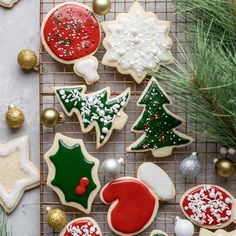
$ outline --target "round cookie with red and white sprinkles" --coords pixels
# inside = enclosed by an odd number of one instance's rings
[[[207,228],[217,229],[218,228],[222,228],[228,225],[234,221],[234,204],[235,200],[229,192],[222,188],[218,186],[214,185],[201,185],[194,187],[187,191],[181,198],[180,203],[183,213],[194,223],[202,227]]]
[[[45,48],[54,59],[65,64],[75,64],[74,69],[75,73],[85,78],[85,79],[88,84],[94,82],[98,79],[95,71],[98,63],[96,58],[92,56],[97,50],[101,41],[101,31],[98,19],[95,16],[91,9],[86,6],[85,5],[73,2],[70,2],[61,4],[52,9],[43,20],[41,32],[42,42]],[[92,69],[93,73],[90,70]]]
[[[82,217],[84,218],[79,218],[74,220],[67,224],[60,234],[59,236],[98,236],[102,236],[101,230],[100,229],[96,221],[93,219],[89,217]]]

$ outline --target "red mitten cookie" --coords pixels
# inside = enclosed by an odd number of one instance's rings
[[[214,185],[199,185],[188,190],[182,197],[180,201],[180,204],[183,212],[186,216],[190,220],[194,223],[204,228],[216,229],[225,227],[231,223],[236,221],[235,200],[229,192],[222,188],[218,186]]]
[[[101,31],[99,22],[92,11],[85,5],[73,2],[68,2],[59,5],[54,8],[47,14],[42,23],[41,32],[42,43],[50,55],[56,60],[65,64],[74,64],[74,72],[78,75],[84,77],[87,84],[95,83],[99,78],[97,71],[98,63],[97,59],[93,55],[97,50],[101,41]]]
[[[110,228],[118,235],[134,235],[139,233],[148,227],[153,221],[157,213],[159,203],[159,199],[166,200],[173,198],[175,194],[174,186],[168,175],[159,167],[151,163],[143,163],[139,168],[137,178],[127,177],[120,178],[110,182],[101,190],[101,200],[106,204],[111,204],[107,217]]]

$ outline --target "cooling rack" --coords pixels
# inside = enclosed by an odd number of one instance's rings
[[[138,86],[130,76],[120,74],[113,68],[104,66],[100,64],[99,69],[100,78],[99,82],[88,87],[88,92],[96,91],[107,86],[111,87],[112,97],[120,94],[125,88],[130,87],[132,92],[130,101],[126,109],[129,118],[125,127],[119,131],[115,131],[111,138],[105,146],[98,150],[95,147],[95,131],[85,135],[81,132],[79,123],[76,117],[67,117],[64,123],[58,125],[52,129],[47,129],[41,125],[40,130],[40,154],[41,158],[40,165],[41,176],[40,193],[40,235],[57,235],[60,233],[49,228],[46,222],[46,206],[60,208],[66,212],[69,220],[85,215],[73,208],[62,206],[56,194],[46,186],[46,181],[48,170],[42,155],[51,147],[56,132],[60,132],[70,137],[83,139],[86,147],[89,153],[97,158],[102,162],[107,158],[112,157],[118,159],[122,156],[125,160],[125,164],[121,170],[120,176],[136,176],[137,169],[142,162],[149,161],[156,163],[167,172],[175,184],[176,190],[176,197],[170,202],[161,202],[157,216],[155,220],[141,235],[149,235],[153,229],[159,229],[164,231],[170,235],[174,235],[174,229],[173,218],[176,216],[183,216],[178,203],[181,196],[186,190],[195,185],[205,183],[218,184],[224,187],[234,195],[236,192],[236,185],[235,176],[227,179],[227,181],[217,176],[214,171],[213,159],[219,155],[217,144],[204,141],[183,127],[183,131],[196,139],[195,143],[188,147],[174,150],[173,154],[169,157],[161,159],[155,159],[148,153],[134,154],[136,153],[126,153],[126,147],[137,139],[138,135],[132,134],[130,130],[132,125],[140,114],[142,110],[136,106],[136,102],[143,90],[147,81]],[[41,46],[40,55],[40,111],[51,106],[61,112],[61,108],[52,91],[52,86],[75,85],[83,84],[84,80],[76,76],[73,72],[72,66],[64,65],[58,63],[53,60],[45,50]],[[175,57],[185,63],[181,56],[176,42],[184,43],[185,39],[184,35],[179,30],[178,25],[183,22],[178,17],[171,1],[163,0],[139,0],[145,9],[156,13],[159,19],[172,21],[171,35],[173,42],[172,52]],[[200,175],[193,181],[186,181],[181,175],[178,170],[180,162],[193,151],[197,151],[202,167]],[[98,196],[93,204],[90,216],[94,218],[99,224],[104,235],[114,235],[109,229],[106,218],[107,214],[108,206],[103,205]],[[107,20],[114,20],[119,12],[127,12],[134,1],[132,0],[112,0],[112,11],[105,16],[98,18],[102,21]],[[56,5],[65,2],[64,0],[40,0],[40,16],[41,22],[49,10]],[[96,54],[100,63],[105,51],[102,44]],[[187,121],[188,114],[177,111],[174,104],[171,110],[179,115]],[[99,173],[100,180],[102,185],[108,182],[110,179]],[[91,6],[92,0],[84,1],[76,1]],[[179,102],[173,99],[175,104]],[[194,234],[197,235],[197,227]]]

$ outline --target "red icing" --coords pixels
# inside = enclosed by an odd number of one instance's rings
[[[76,194],[79,195],[83,195],[86,191],[87,186],[89,185],[89,179],[85,177],[83,178],[81,178],[80,181],[79,185],[76,187]]]
[[[84,7],[71,3],[62,6],[58,8],[50,15],[45,24],[43,32],[45,40],[48,46],[55,55],[61,59],[69,61],[82,58],[86,56],[95,52],[100,45],[101,35],[100,29],[98,21],[92,12]]]
[[[72,223],[67,225],[66,230],[64,234],[64,236],[83,236],[87,235],[94,236],[100,236],[102,235],[99,229],[89,220],[80,220],[78,219]]]
[[[153,215],[156,203],[156,199],[145,184],[135,179],[118,179],[111,182],[103,189],[102,194],[103,199],[105,203],[110,204],[117,200],[118,201],[114,207],[111,212],[111,222],[112,226],[116,231],[127,234],[132,234],[139,231],[143,229],[144,227],[149,221]]]
[[[231,217],[231,214],[229,214],[232,210],[232,197],[226,192],[216,186],[212,185],[202,185],[195,187],[192,191],[188,192],[182,202],[182,206],[185,213],[189,218],[198,224],[207,225],[205,226],[219,225],[223,224],[229,221]],[[220,220],[217,221],[218,217]],[[219,215],[217,218],[217,213]],[[215,193],[215,195],[211,193]]]

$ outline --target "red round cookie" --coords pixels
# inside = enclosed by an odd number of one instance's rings
[[[93,12],[87,7],[85,5],[71,2],[60,5],[52,9],[45,18],[43,25],[42,32],[43,42],[57,59],[65,61],[71,61],[80,59],[87,56],[95,53],[99,46],[101,41],[101,32],[100,28],[99,23]]]
[[[194,187],[185,193],[181,200],[181,207],[184,213],[190,220],[199,225],[206,228],[219,228],[223,227],[227,225],[232,221],[233,207],[233,197],[225,190],[217,186],[213,185],[202,185]]]
[[[120,178],[109,183],[104,187],[101,193],[101,200],[106,204],[112,204],[108,212],[108,222],[112,230],[116,233],[122,235],[132,235],[140,232],[146,228],[152,221],[155,217],[158,206],[158,201],[154,195],[146,185],[137,179],[133,178]]]
[[[67,225],[60,234],[59,236],[83,236],[87,235],[92,236],[102,236],[101,230],[100,229],[98,225],[92,218],[88,217],[83,217],[85,218],[79,218],[72,221],[68,224]]]

